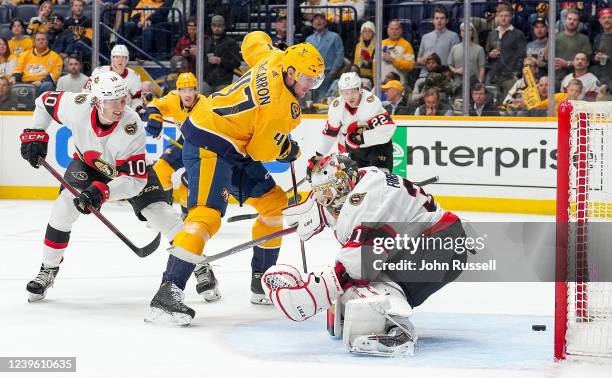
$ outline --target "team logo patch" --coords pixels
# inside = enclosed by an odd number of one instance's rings
[[[339,101],[340,100],[336,99],[332,102],[332,107],[338,107],[339,105]]]
[[[375,96],[371,95],[367,97],[366,100],[369,104],[370,103],[374,102],[374,97]]]
[[[93,163],[96,169],[105,175],[109,177],[115,177],[117,173],[116,168],[107,163],[103,161],[98,159],[93,159]]]
[[[81,105],[82,104],[86,101],[87,97],[85,94],[80,94],[75,97],[74,101],[77,105]]]
[[[82,181],[84,181],[88,179],[88,176],[86,172],[80,171],[73,172],[70,174],[76,179]]]
[[[297,119],[299,117],[301,113],[301,109],[298,103],[291,103],[291,114],[293,119]]]
[[[278,72],[273,70],[272,73],[272,77],[276,77],[280,75],[279,74]]]
[[[357,193],[350,196],[349,199],[350,204],[356,206],[360,205],[364,198],[366,194],[367,193]]]
[[[222,190],[221,195],[225,203],[226,201],[226,204],[229,200],[229,194],[230,194],[227,188],[224,187]]]
[[[135,123],[131,123],[133,124],[129,124],[124,127],[125,132],[129,135],[133,135],[136,133],[137,129],[137,124]]]

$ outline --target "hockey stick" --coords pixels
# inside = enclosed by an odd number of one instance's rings
[[[157,237],[149,244],[141,248],[136,246],[124,235],[105,217],[97,210],[90,206],[86,208],[92,213],[106,226],[138,256],[142,258],[148,256],[157,250],[159,246],[161,238],[161,233],[158,233]],[[66,189],[77,198],[80,194],[77,189],[72,186],[52,167],[42,158],[39,161],[41,165],[51,173],[62,185]]]
[[[206,263],[220,259],[250,248],[266,241],[287,235],[291,234],[297,230],[297,227],[291,227],[262,237],[239,245],[231,248],[223,252],[217,254],[204,257],[200,263]],[[417,183],[415,184],[419,186],[424,186],[433,183],[437,182],[439,179],[438,175],[430,178]]]
[[[227,221],[229,223],[245,220],[254,219],[258,217],[259,213],[254,213],[250,214],[244,214],[233,216],[228,218]],[[301,201],[301,197],[298,193],[297,197],[293,197],[289,199],[289,206],[300,203]],[[306,176],[297,183],[298,187],[306,181]],[[285,191],[285,194],[289,194],[294,190],[292,188]]]
[[[293,186],[293,190],[294,196],[297,200],[298,193],[297,195],[297,186],[295,173],[294,162],[292,161],[290,163],[291,175]],[[304,273],[308,273],[307,267],[306,256],[304,241],[300,239],[300,247],[302,259]]]
[[[199,263],[208,263],[232,255],[241,251],[249,249],[260,244],[264,242],[290,234],[296,231],[297,227],[290,227],[262,237],[244,243],[236,246],[225,251],[214,255],[209,256],[205,256]]]

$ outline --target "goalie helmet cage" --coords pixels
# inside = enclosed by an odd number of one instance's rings
[[[612,282],[597,282],[597,265],[592,262],[594,250],[589,251],[589,223],[612,221],[612,153],[607,152],[612,150],[612,102],[594,102],[572,101],[562,103],[559,108],[558,125],[556,228],[557,226],[556,247],[555,319],[554,354],[557,361],[572,357],[585,358],[612,358]],[[612,254],[612,246],[602,253]]]

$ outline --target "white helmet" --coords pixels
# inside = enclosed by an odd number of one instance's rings
[[[123,56],[127,57],[128,62],[129,60],[129,52],[126,46],[125,45],[117,44],[112,48],[111,53],[111,58],[115,56]]]
[[[111,71],[106,71],[93,78],[91,86],[91,92],[99,101],[108,100],[112,100],[127,96],[129,95],[129,90],[123,78],[115,72]]]
[[[361,79],[357,73],[353,72],[346,72],[348,73],[343,73],[340,77],[338,81],[338,86],[339,90],[344,90],[357,88],[361,89],[361,85],[362,83]]]
[[[322,157],[314,167],[311,174],[311,186],[317,203],[326,208],[333,216],[337,218],[348,195],[356,185],[359,177],[358,167],[356,163],[347,156],[332,153],[332,154]]]

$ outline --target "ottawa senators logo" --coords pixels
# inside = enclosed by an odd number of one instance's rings
[[[70,173],[74,178],[80,181],[84,181],[88,179],[88,176],[86,172],[82,171],[78,171],[74,172],[74,171]]]
[[[115,177],[117,174],[116,168],[107,163],[103,161],[98,159],[93,159],[93,163],[96,169],[108,177]]]
[[[137,129],[137,124],[135,123],[131,123],[133,124],[129,124],[124,127],[125,132],[129,135],[133,135],[136,133]]]
[[[80,94],[75,97],[74,101],[77,105],[81,105],[82,104],[86,101],[87,95],[83,94]]]
[[[351,195],[349,198],[349,202],[350,204],[355,206],[359,206],[363,200],[366,194],[367,193],[358,193]]]
[[[298,103],[293,102],[295,103],[291,103],[291,114],[293,119],[297,119],[300,115],[301,113],[301,109]]]
[[[340,101],[339,103],[339,99],[336,98],[332,103],[332,107],[336,108],[337,106],[338,108]]]
[[[369,104],[370,103],[374,102],[374,97],[375,96],[371,95],[367,97],[366,100]]]

